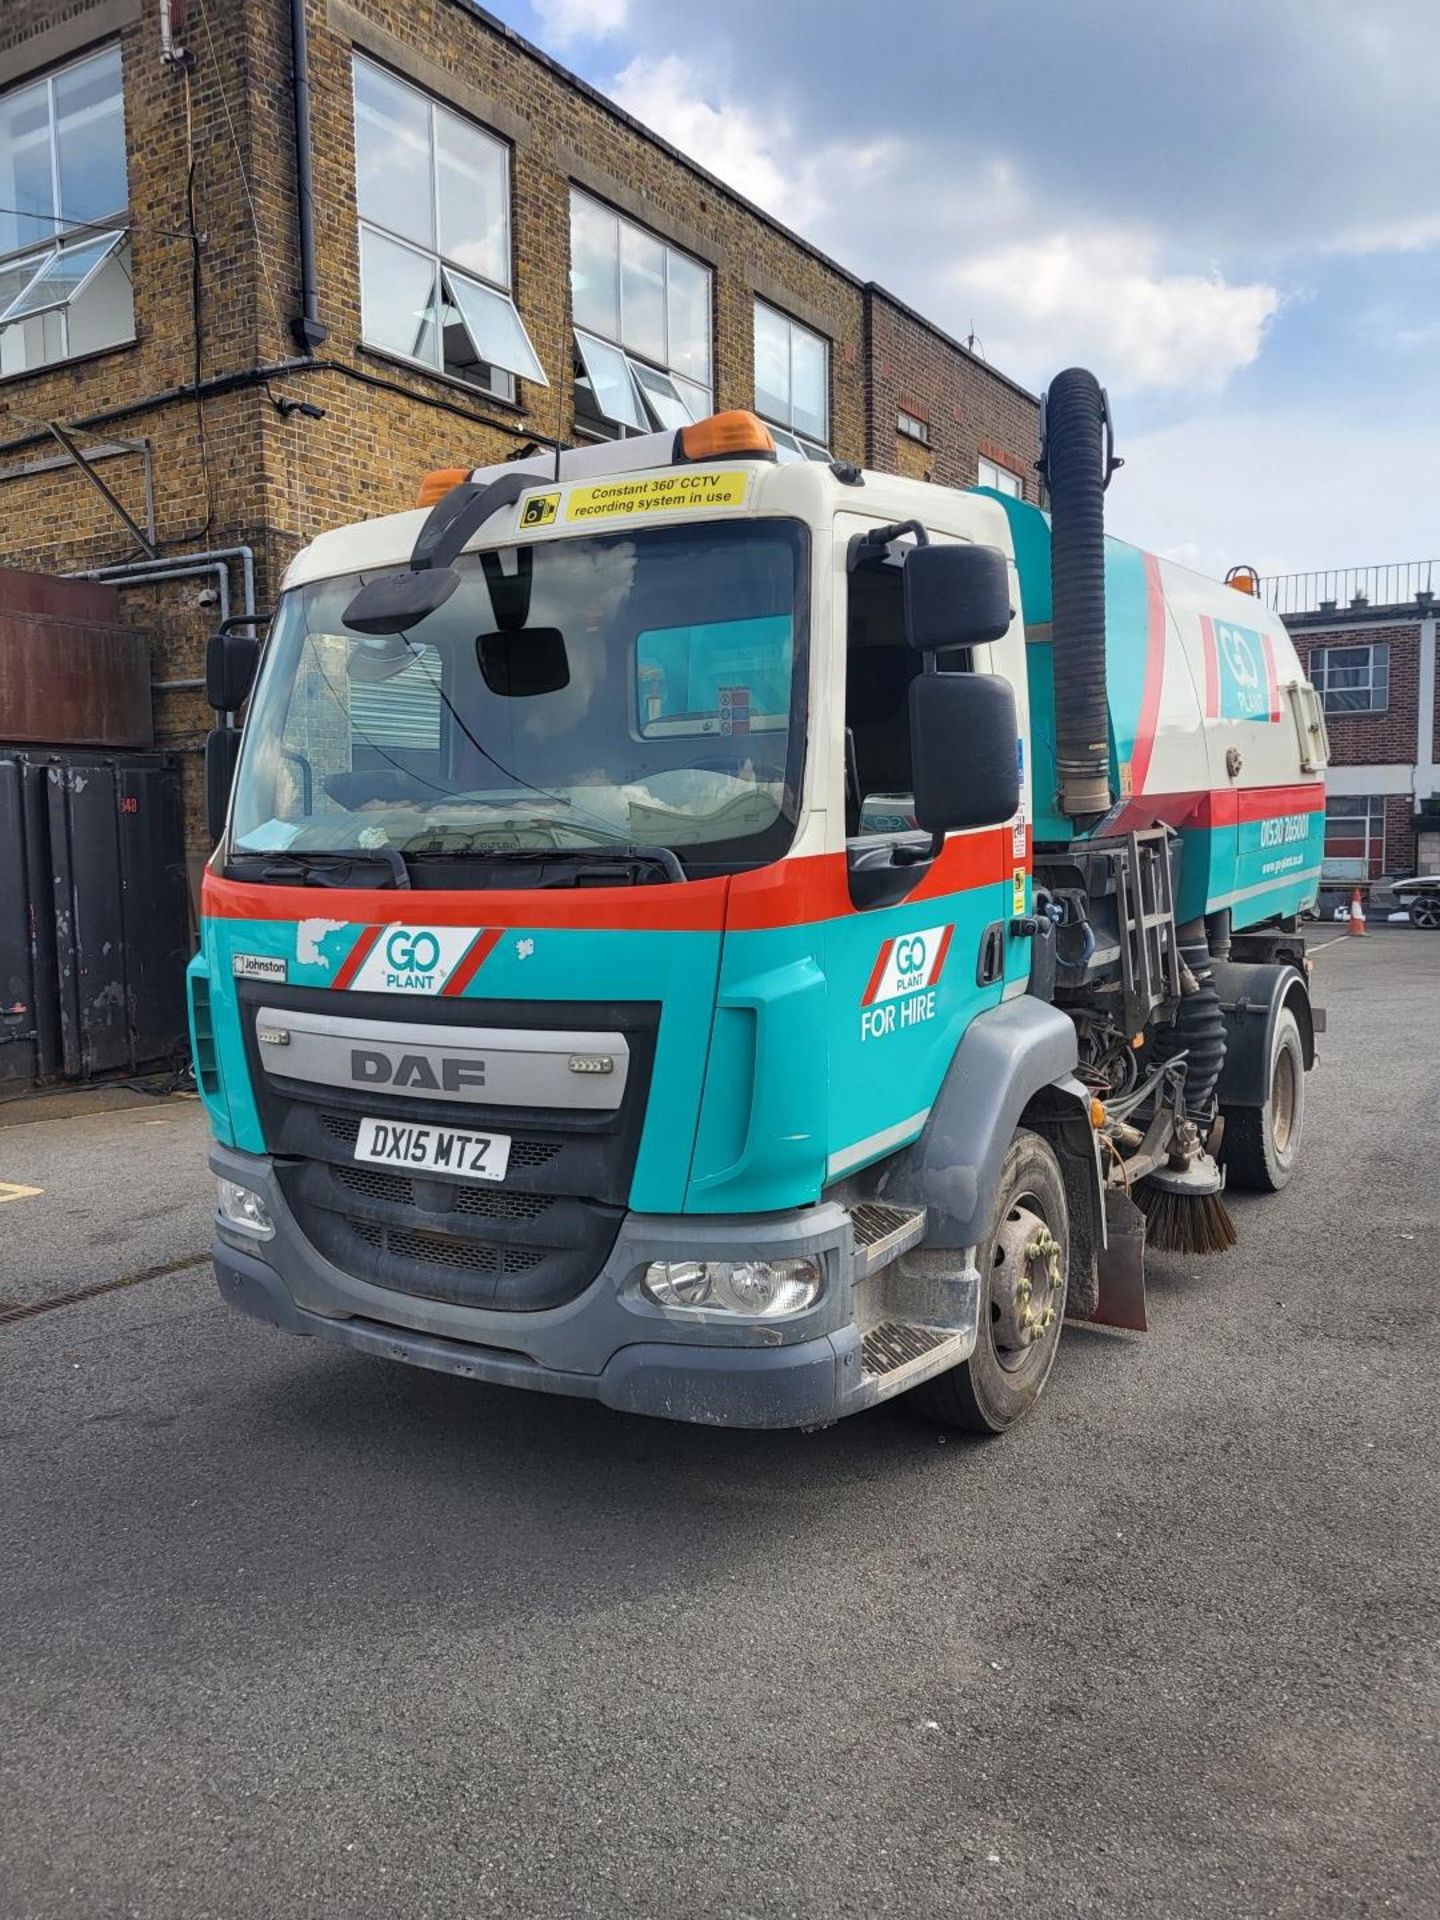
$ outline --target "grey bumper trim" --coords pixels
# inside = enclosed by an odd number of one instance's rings
[[[697,1347],[644,1342],[620,1348],[598,1374],[570,1373],[542,1366],[522,1355],[365,1320],[331,1318],[299,1308],[275,1271],[260,1259],[218,1240],[213,1248],[217,1282],[222,1296],[241,1312],[293,1334],[319,1338],[355,1350],[491,1384],[593,1399],[618,1411],[738,1428],[784,1428],[828,1423],[876,1398],[874,1387],[862,1377],[860,1336],[852,1326],[784,1348]]]

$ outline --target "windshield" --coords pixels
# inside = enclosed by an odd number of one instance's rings
[[[806,533],[797,522],[770,520],[684,526],[562,540],[464,556],[456,565],[462,582],[445,604],[404,633],[375,637],[346,630],[343,614],[367,575],[336,578],[287,593],[277,614],[244,737],[232,814],[231,854],[392,851],[413,859],[627,846],[672,848],[688,873],[721,871],[779,857],[793,836],[804,734]]]

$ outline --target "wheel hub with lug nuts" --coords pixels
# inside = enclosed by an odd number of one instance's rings
[[[1063,1287],[1060,1244],[1040,1214],[1022,1202],[1012,1208],[1000,1228],[995,1241],[990,1297],[992,1337],[1001,1364],[1015,1368],[1055,1322],[1059,1311]]]

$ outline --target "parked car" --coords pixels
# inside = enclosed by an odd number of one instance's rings
[[[1440,875],[1426,875],[1394,880],[1390,889],[1397,907],[1405,909],[1413,926],[1430,930],[1440,929]]]

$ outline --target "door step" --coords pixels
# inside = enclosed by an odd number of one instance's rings
[[[850,1214],[855,1251],[854,1278],[858,1280],[868,1277],[917,1244],[924,1236],[926,1225],[925,1209],[912,1210],[868,1202],[852,1208]]]

